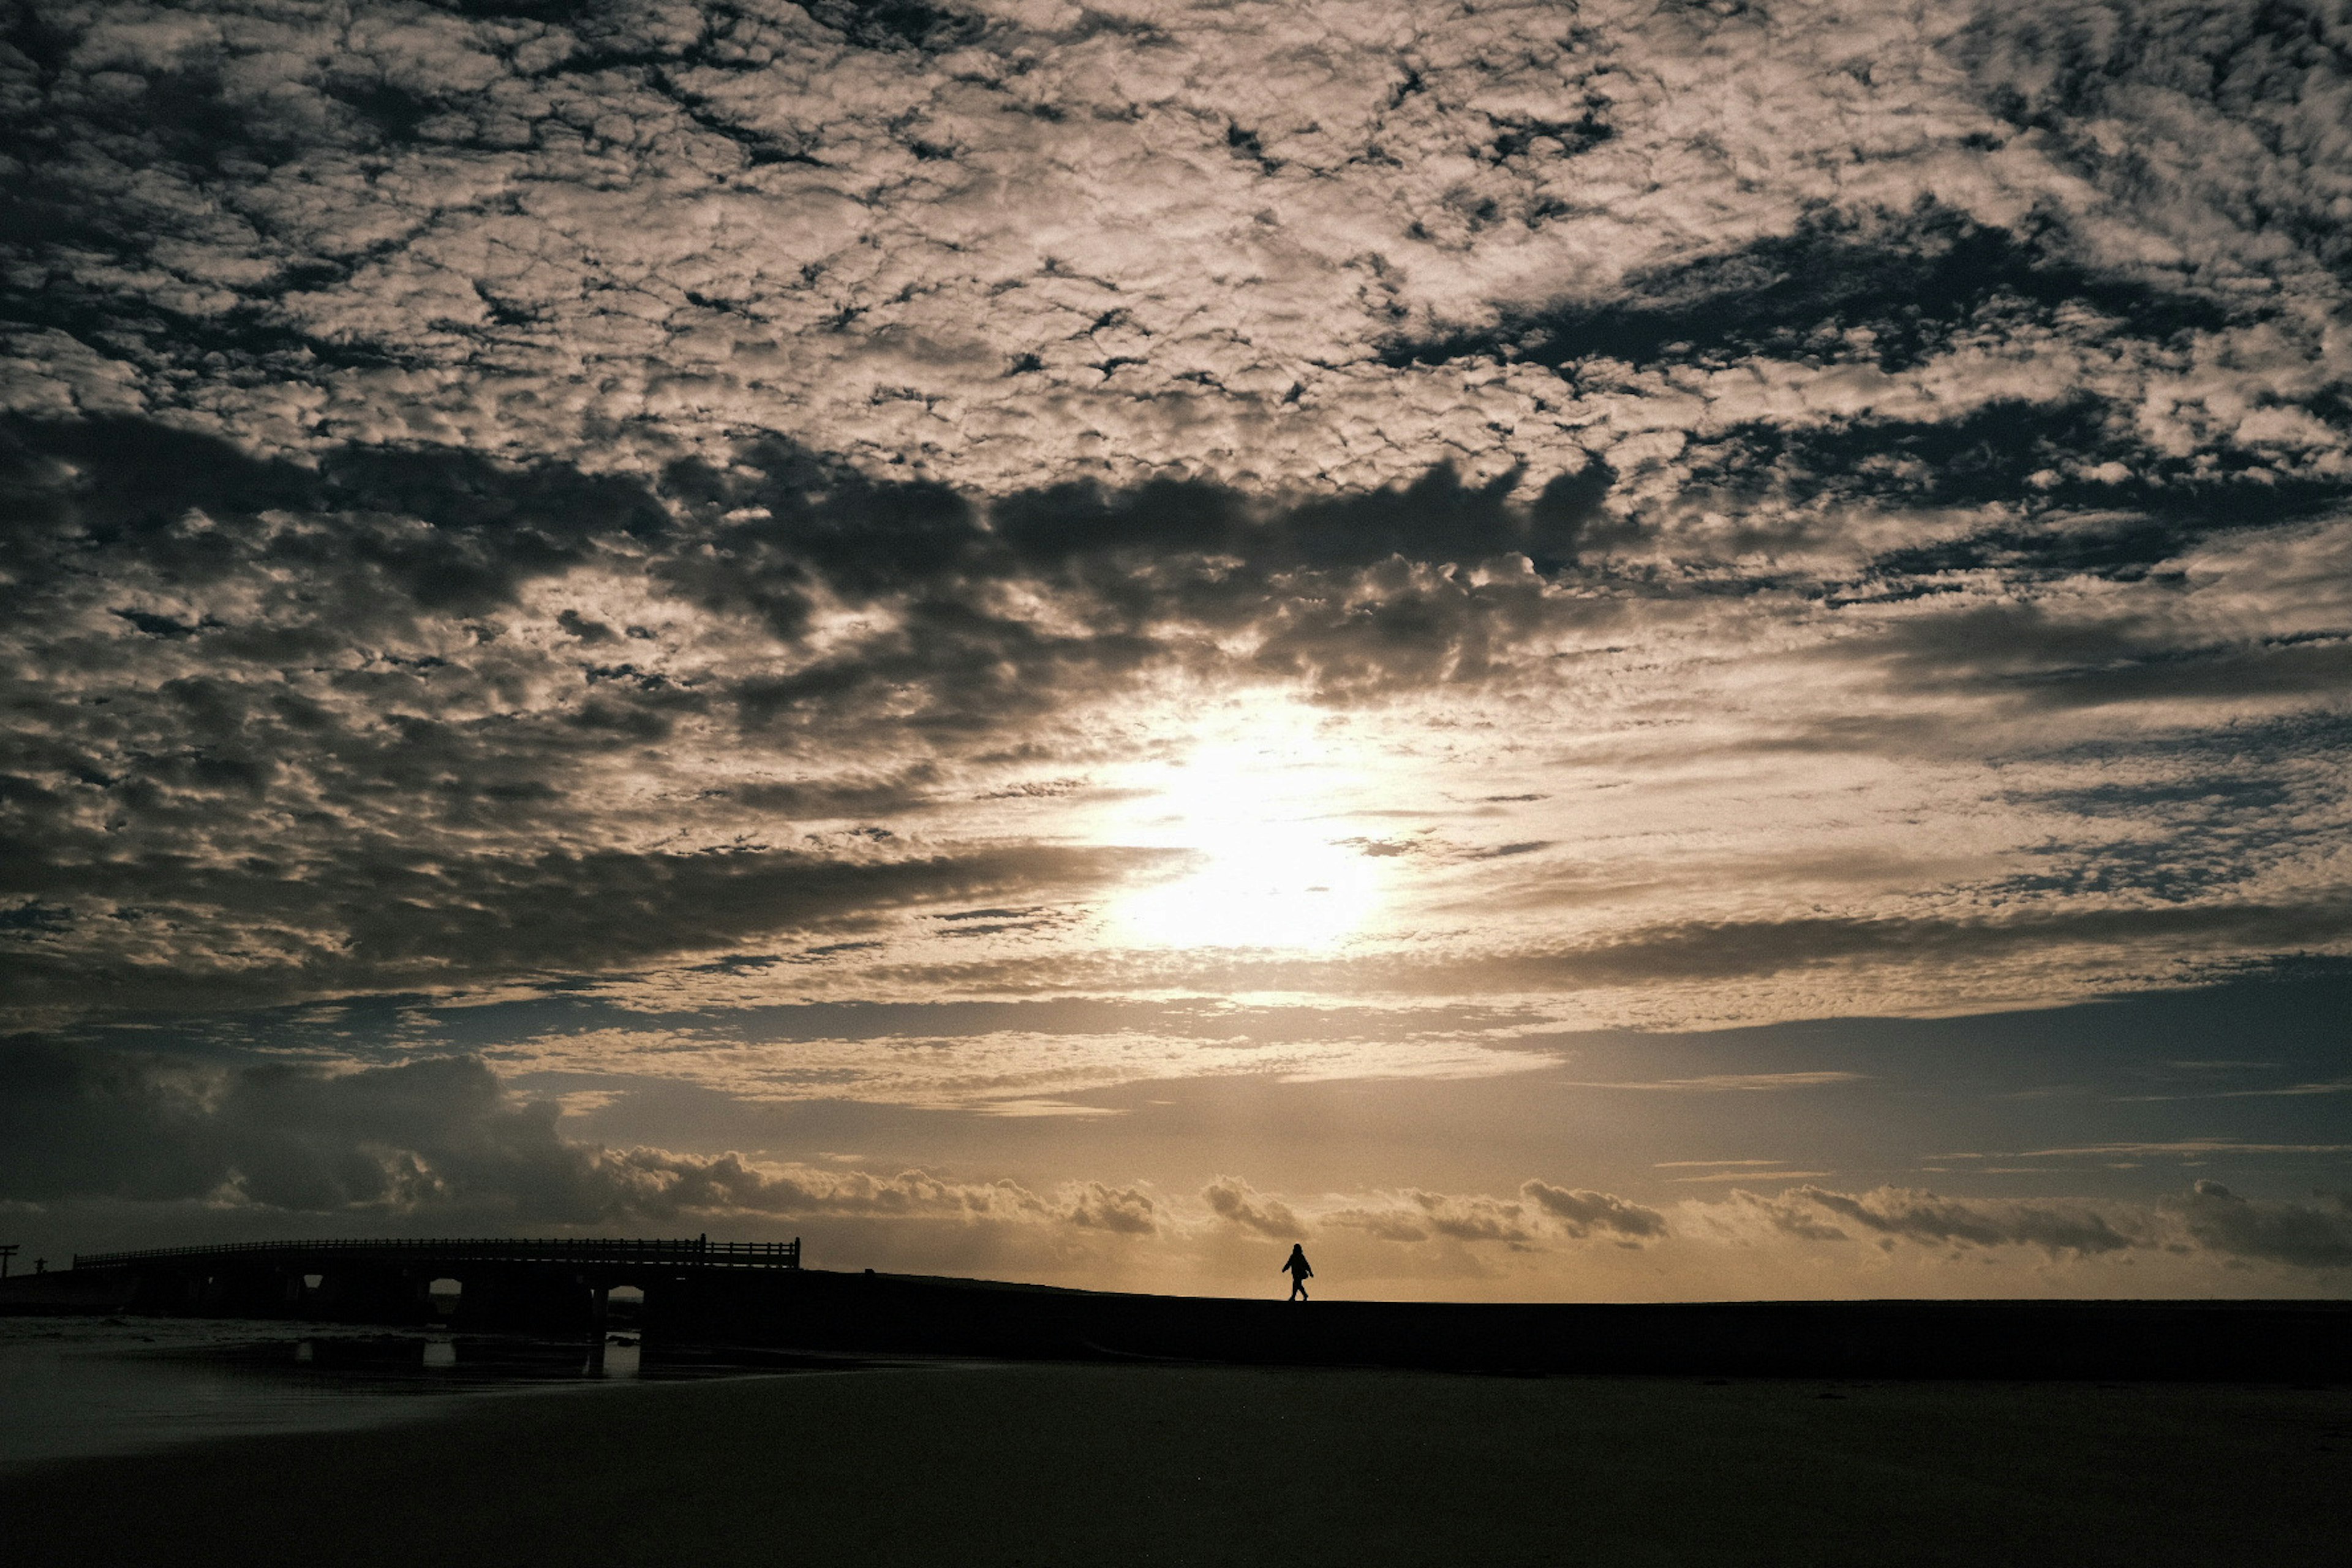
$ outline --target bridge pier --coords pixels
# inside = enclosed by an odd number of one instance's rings
[[[609,1285],[600,1280],[587,1282],[589,1307],[589,1345],[588,1366],[592,1373],[600,1373],[604,1371],[606,1358],[606,1338],[609,1318]]]
[[[568,1237],[552,1239],[335,1240],[228,1245],[78,1257],[76,1268],[121,1273],[130,1310],[167,1315],[312,1316],[329,1320],[408,1325],[440,1320],[430,1287],[436,1279],[453,1278],[463,1287],[450,1327],[592,1336],[595,1360],[613,1321],[612,1290],[625,1284],[644,1294],[633,1321],[643,1331],[671,1340],[696,1337],[772,1298],[772,1287],[800,1268],[800,1244]]]

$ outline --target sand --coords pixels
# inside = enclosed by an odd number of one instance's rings
[[[1570,1564],[2344,1563],[2352,1551],[2352,1390],[2273,1387],[1510,1378],[1417,1373],[1034,1365],[934,1365],[709,1384],[614,1386],[454,1402],[445,1418],[363,1432],[236,1439],[140,1457],[59,1462],[0,1477],[0,1531],[11,1561],[52,1563],[585,1564],[1541,1563]]]

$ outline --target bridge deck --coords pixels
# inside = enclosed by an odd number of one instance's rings
[[[802,1262],[799,1238],[787,1242],[710,1242],[707,1237],[675,1239],[558,1237],[554,1238],[423,1238],[372,1239],[331,1238],[247,1244],[223,1244],[75,1255],[74,1268],[100,1268],[188,1262],[277,1262],[324,1258],[344,1262],[451,1262],[657,1264],[727,1268],[797,1269]]]

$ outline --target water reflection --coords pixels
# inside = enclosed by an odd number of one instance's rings
[[[614,1332],[589,1341],[524,1336],[346,1331],[322,1335],[314,1329],[296,1342],[222,1342],[198,1353],[250,1373],[271,1373],[342,1387],[496,1388],[588,1379],[704,1378],[794,1369],[794,1359],[751,1352],[731,1353],[704,1350],[648,1359],[638,1335]]]
[[[450,1396],[497,1396],[596,1381],[734,1377],[846,1363],[779,1354],[706,1349],[647,1353],[635,1333],[610,1333],[600,1342],[201,1320],[0,1319],[0,1466],[53,1458],[138,1450],[216,1436],[275,1431],[322,1431],[373,1426],[429,1413]]]

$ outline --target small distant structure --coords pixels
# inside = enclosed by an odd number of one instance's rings
[[[0,1244],[0,1280],[8,1277],[10,1260],[20,1251],[21,1244]]]

